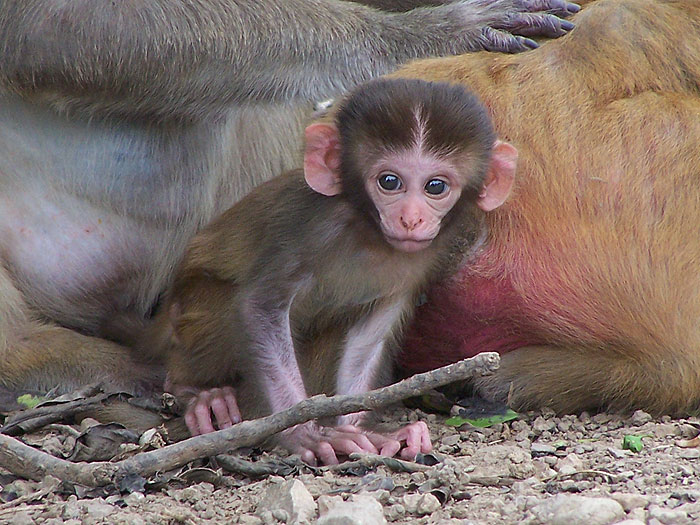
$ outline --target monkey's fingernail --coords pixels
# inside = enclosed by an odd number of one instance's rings
[[[566,6],[566,10],[570,13],[575,13],[579,12],[581,8],[578,4],[572,3],[568,3]]]
[[[560,23],[561,28],[567,31],[569,31],[575,27],[575,24],[567,20],[562,20]]]
[[[535,49],[539,47],[539,44],[535,41],[531,39],[525,38],[523,39],[522,40],[522,44],[526,47],[530,49]]]
[[[235,424],[240,423],[241,421],[241,417],[237,416],[233,416],[232,419],[232,423]]]

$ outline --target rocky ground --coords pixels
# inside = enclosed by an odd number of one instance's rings
[[[700,419],[655,419],[640,411],[629,417],[607,414],[556,417],[546,410],[523,414],[516,420],[486,428],[455,428],[447,426],[443,417],[403,408],[385,414],[388,421],[426,419],[433,433],[436,454],[423,459],[435,465],[410,465],[411,472],[398,472],[399,464],[369,468],[358,461],[345,469],[309,469],[293,462],[282,466],[281,474],[254,480],[209,464],[196,465],[164,483],[148,485],[143,492],[121,493],[115,490],[87,493],[78,487],[56,486],[56,481],[29,482],[1,473],[0,523],[25,524],[94,524],[231,523],[260,524],[316,522],[328,524],[456,522],[482,524],[534,523],[576,525],[613,524],[679,524],[700,522]],[[33,442],[59,454],[71,437],[46,431]],[[625,436],[641,437],[642,448],[638,452],[622,449]],[[277,456],[257,453],[255,457],[264,464]]]

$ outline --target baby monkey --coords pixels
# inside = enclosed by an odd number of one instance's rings
[[[185,420],[192,435],[208,432],[223,428],[241,420],[283,410],[317,392],[357,394],[379,386],[390,379],[391,351],[421,292],[442,273],[453,250],[456,236],[477,239],[484,238],[484,212],[498,207],[509,196],[518,153],[513,146],[496,139],[490,119],[481,103],[462,86],[405,79],[378,79],[356,89],[334,110],[335,123],[317,122],[307,126],[304,169],[287,173],[261,185],[193,239],[147,341],[166,356],[170,387],[178,394],[190,393]],[[337,464],[337,456],[358,451],[410,458],[432,449],[427,425],[418,422],[388,434],[361,427],[366,414],[350,414],[327,426],[314,421],[286,430],[276,437],[277,443],[310,463]]]

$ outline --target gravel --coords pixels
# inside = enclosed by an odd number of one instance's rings
[[[688,446],[700,431],[700,419],[654,418],[640,411],[628,416],[605,413],[557,416],[547,409],[523,414],[516,420],[484,429],[447,427],[442,416],[401,408],[385,414],[387,421],[404,422],[423,418],[430,426],[439,463],[423,472],[396,473],[383,466],[357,477],[334,471],[302,469],[294,475],[253,480],[237,475],[212,473],[214,482],[187,483],[171,482],[161,488],[127,494],[108,491],[94,497],[52,493],[36,501],[0,510],[0,523],[25,524],[175,524],[240,523],[250,525],[286,523],[322,523],[328,525],[354,525],[390,523],[535,524],[590,525],[687,524],[700,522],[700,448]],[[0,497],[6,502],[38,491],[39,483],[16,480],[4,484]],[[642,436],[643,448],[638,453],[623,449],[623,438],[628,435]]]

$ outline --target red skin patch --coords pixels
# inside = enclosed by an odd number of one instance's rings
[[[402,367],[409,373],[424,372],[487,351],[494,351],[502,354],[521,347],[545,342],[528,319],[523,299],[517,294],[507,279],[491,279],[467,275],[463,272],[457,278],[435,288],[431,292],[427,303],[417,309],[415,319],[407,333],[399,359]]]

